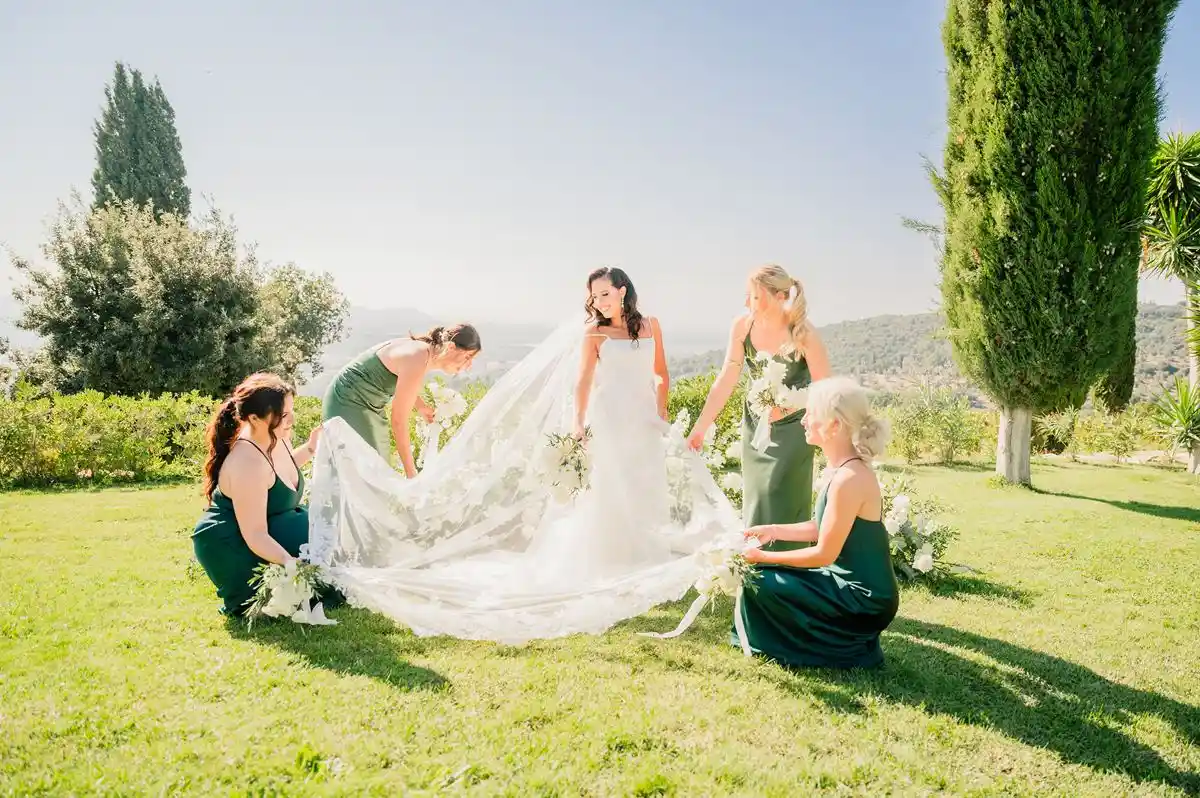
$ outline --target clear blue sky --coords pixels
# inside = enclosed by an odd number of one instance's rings
[[[899,226],[902,214],[937,220],[939,210],[921,169],[922,153],[940,160],[945,94],[940,29],[945,4],[931,0],[856,2],[666,2],[662,0],[447,0],[439,2],[24,2],[0,1],[0,240],[24,254],[36,254],[47,217],[74,186],[90,198],[92,130],[115,59],[159,78],[175,108],[193,194],[211,196],[268,260],[332,272],[354,303],[375,307],[413,307],[449,317],[491,320],[557,320],[577,306],[587,270],[602,263],[624,266],[668,329],[723,331],[740,306],[745,272],[763,261],[779,261],[805,281],[816,322],[936,308],[936,272],[929,244]],[[1168,95],[1164,128],[1200,128],[1200,3],[1182,3],[1162,67]],[[1177,301],[1179,288],[1160,282],[1144,287],[1146,300]]]

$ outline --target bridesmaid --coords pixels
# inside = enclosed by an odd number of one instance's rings
[[[806,301],[801,283],[776,264],[757,268],[749,277],[746,305],[749,313],[733,321],[726,358],[689,437],[689,444],[695,451],[702,449],[704,436],[733,393],[745,363],[754,379],[760,375],[763,364],[756,359],[761,352],[786,362],[785,385],[800,389],[831,374],[825,344],[808,320]],[[811,519],[814,449],[805,439],[802,423],[804,409],[785,416],[777,410],[771,415],[770,447],[761,453],[751,445],[757,419],[747,404],[743,411],[743,515],[746,525],[799,523]],[[791,548],[793,544],[781,543],[780,548]]]
[[[869,462],[883,451],[887,436],[886,424],[872,413],[865,391],[851,379],[841,377],[815,382],[810,391],[807,411],[802,421],[809,442],[820,447],[831,465],[830,475],[818,498],[815,521],[750,527],[744,534],[752,545],[743,552],[747,560],[760,566],[761,574],[755,590],[743,593],[742,614],[751,648],[786,665],[835,668],[874,667],[884,663],[879,634],[893,621],[899,606],[899,593],[891,562],[888,534],[882,521],[882,492]],[[768,551],[757,544],[775,541],[816,544],[800,550]]]
[[[289,443],[294,423],[293,388],[273,374],[254,374],[242,382],[220,408],[207,429],[208,449],[204,487],[208,505],[195,527],[192,539],[195,557],[217,589],[224,615],[241,616],[254,591],[249,584],[255,568],[265,562],[283,564],[299,556],[301,546],[308,541],[308,513],[301,503],[305,483],[300,467],[312,458],[322,428],[317,425],[304,445],[293,451]]]
[[[418,398],[428,371],[434,370],[454,375],[468,369],[481,348],[480,337],[475,328],[467,323],[446,327],[438,326],[421,335],[412,335],[378,344],[357,357],[337,374],[327,390],[323,405],[323,421],[339,416],[389,463],[391,448],[387,406],[391,406],[390,430],[394,438],[405,473],[411,480],[417,473],[411,445],[408,418],[415,408],[431,421],[433,412]]]

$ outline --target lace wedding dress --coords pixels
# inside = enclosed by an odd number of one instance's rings
[[[563,326],[493,386],[445,449],[413,480],[405,479],[338,418],[328,422],[316,455],[310,499],[310,558],[325,566],[350,603],[382,613],[422,634],[515,643],[579,633],[597,633],[662,603],[681,598],[705,570],[699,553],[710,544],[740,540],[740,520],[699,457],[687,448],[681,433],[656,416],[653,339],[603,341],[589,405],[591,487],[566,505],[552,500],[547,477],[537,466],[550,433],[567,433],[572,427],[575,384],[584,329],[577,322]]]

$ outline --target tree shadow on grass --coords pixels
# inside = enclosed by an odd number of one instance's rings
[[[977,574],[957,574],[948,576],[927,584],[904,588],[907,590],[924,591],[941,598],[955,599],[970,596],[999,600],[1006,603],[1024,607],[1029,606],[1036,594],[1026,590],[1002,583],[993,582]]]
[[[419,652],[421,648],[407,645],[413,638],[401,635],[393,623],[383,617],[365,610],[343,607],[328,614],[338,621],[337,625],[312,628],[284,620],[271,619],[259,620],[250,628],[243,619],[227,619],[226,625],[232,637],[278,648],[301,656],[310,664],[336,673],[368,676],[402,690],[446,690],[452,684],[438,672],[406,662],[404,656]]]
[[[1042,495],[1096,502],[1105,504],[1116,508],[1143,515],[1172,520],[1180,520],[1195,523],[1200,523],[1200,509],[1192,507],[1153,504],[1137,501],[1127,501],[1110,499],[1067,492],[1050,491],[1034,488],[1035,492]]]
[[[792,694],[818,697],[839,713],[862,713],[875,696],[920,709],[928,714],[946,714],[966,723],[997,730],[1011,738],[1058,754],[1063,760],[1105,772],[1123,774],[1139,782],[1157,782],[1195,794],[1200,788],[1200,774],[1171,766],[1158,751],[1135,739],[1129,732],[1142,716],[1155,718],[1172,729],[1190,746],[1200,745],[1200,709],[1155,693],[1115,683],[1076,663],[999,640],[924,621],[899,618],[883,638],[887,664],[877,671],[777,671],[778,686]]]

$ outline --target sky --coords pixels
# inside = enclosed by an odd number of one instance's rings
[[[634,278],[645,311],[660,316],[665,330],[710,331],[719,338],[742,305],[746,272],[763,262],[779,262],[804,282],[815,323],[934,310],[938,303],[936,265],[929,241],[901,227],[901,216],[940,221],[940,210],[922,169],[923,155],[940,162],[945,124],[944,56],[939,35],[945,4],[928,0],[726,2],[646,0],[447,0],[416,2],[88,2],[0,0],[0,244],[36,260],[47,220],[74,188],[90,200],[94,121],[117,59],[160,80],[175,110],[196,208],[214,205],[232,217],[263,260],[332,273],[353,304],[375,308],[414,308],[451,320],[553,323],[578,311],[587,272],[600,265],[621,266]],[[1200,128],[1200,3],[1183,2],[1163,59],[1166,130]],[[1183,292],[1172,282],[1144,283],[1143,300],[1175,303]],[[14,274],[4,262],[0,285]]]

